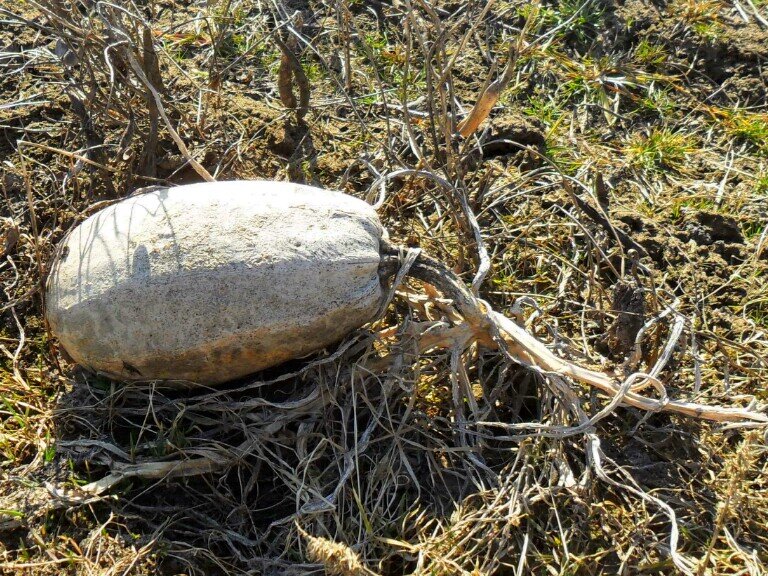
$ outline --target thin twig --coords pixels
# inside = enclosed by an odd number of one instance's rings
[[[153,96],[158,111],[164,122],[169,133],[184,157],[203,180],[210,182],[216,181],[212,175],[200,164],[194,159],[168,117],[160,95],[144,73],[134,54],[131,50],[125,50],[124,52],[133,70]]]

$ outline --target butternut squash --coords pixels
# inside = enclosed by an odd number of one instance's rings
[[[208,384],[221,383],[312,352],[335,342],[373,318],[382,303],[382,291],[378,275],[380,242],[383,230],[376,213],[367,203],[345,194],[295,184],[263,181],[233,181],[185,185],[132,196],[104,209],[85,220],[66,237],[53,264],[47,284],[47,316],[51,329],[67,352],[78,364],[123,380],[152,379],[186,380]]]

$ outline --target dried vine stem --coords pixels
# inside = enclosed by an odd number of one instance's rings
[[[116,463],[112,465],[110,474],[98,480],[85,485],[80,488],[83,493],[100,495],[122,481],[134,478],[140,478],[146,480],[162,480],[168,478],[197,476],[214,472],[221,469],[231,462],[218,458],[214,455],[206,455],[205,457],[182,460],[144,462],[137,464],[128,464]]]
[[[538,1],[531,5],[532,9],[525,22],[515,44],[510,44],[506,66],[500,77],[491,83],[490,76],[482,88],[475,104],[469,114],[457,127],[459,134],[465,138],[471,136],[486,119],[515,74],[516,65],[519,57],[523,54],[532,49],[532,45],[527,44],[526,39],[532,30],[538,15],[539,8]]]
[[[295,52],[298,44],[294,35],[289,36],[288,42],[283,42],[276,32],[273,39],[281,51],[281,57],[277,83],[281,101],[285,107],[295,111],[297,121],[301,123],[309,110],[310,92],[308,79]],[[301,14],[297,12],[294,16],[294,29],[300,32],[303,24]],[[294,80],[299,92],[298,102],[293,91]]]
[[[160,95],[151,82],[144,73],[138,61],[132,52],[125,50],[125,54],[133,70],[153,96],[157,110],[162,118],[173,140],[184,157],[203,180],[211,183],[216,180],[202,165],[193,158],[189,150],[173,126],[164,108]]]
[[[768,423],[768,415],[741,408],[713,406],[664,398],[654,399],[640,395],[636,391],[648,385],[642,382],[624,391],[621,384],[610,374],[588,369],[558,357],[537,339],[504,315],[492,310],[488,304],[478,299],[468,290],[457,276],[437,260],[420,254],[409,271],[409,275],[432,285],[452,299],[455,305],[481,343],[500,347],[518,362],[549,372],[569,377],[575,381],[592,386],[612,397],[623,394],[622,404],[649,411],[664,411],[719,422],[749,422]],[[384,254],[393,255],[397,249],[385,243],[383,250]],[[640,380],[656,380],[651,375]]]
[[[469,115],[457,127],[460,134],[466,138],[473,134],[484,120],[488,117],[491,111],[497,102],[501,94],[510,82],[514,74],[517,57],[517,52],[513,47],[510,51],[507,65],[501,77],[488,85],[481,94],[472,109]]]

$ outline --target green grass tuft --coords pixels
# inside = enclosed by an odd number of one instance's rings
[[[665,128],[653,128],[648,134],[636,133],[631,136],[625,150],[631,164],[649,170],[669,169],[679,171],[684,170],[688,158],[696,149],[690,142],[691,136]]]

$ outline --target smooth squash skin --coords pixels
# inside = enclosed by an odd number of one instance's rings
[[[293,184],[264,181],[232,181],[196,184],[156,190],[128,198],[89,217],[62,241],[48,279],[46,315],[52,331],[68,354],[80,365],[122,380],[183,380],[206,384],[221,383],[307,354],[333,343],[373,319],[383,299],[378,272],[383,229],[372,206],[346,194]]]

